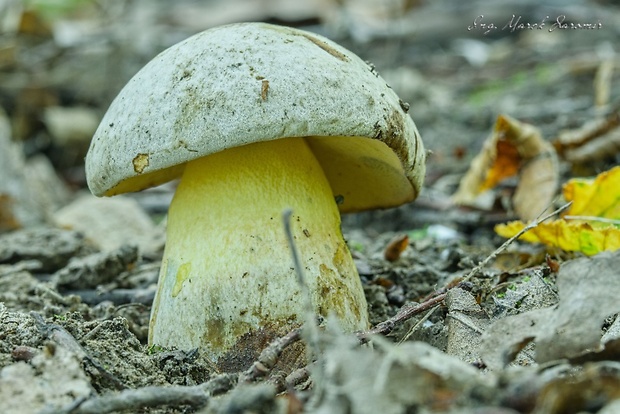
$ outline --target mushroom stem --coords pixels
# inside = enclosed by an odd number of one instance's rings
[[[304,322],[304,305],[280,216],[284,209],[293,208],[292,227],[315,312],[323,317],[334,312],[344,329],[350,331],[366,329],[368,325],[366,303],[359,277],[340,230],[340,215],[329,184],[317,160],[303,138],[288,138],[275,141],[256,143],[223,151],[188,163],[169,210],[166,246],[161,269],[158,291],[153,305],[149,335],[150,344],[187,350],[200,347],[215,361],[234,352],[242,351],[251,361],[269,340]]]

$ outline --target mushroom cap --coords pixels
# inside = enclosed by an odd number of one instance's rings
[[[425,152],[415,124],[407,113],[408,108],[371,66],[346,49],[321,36],[297,29],[261,23],[241,23],[211,29],[197,34],[163,51],[136,74],[113,101],[94,135],[86,159],[86,171],[89,188],[96,195],[113,195],[130,191],[138,191],[180,177],[187,162],[213,153],[248,144],[290,137],[305,137],[323,167],[335,195],[343,195],[342,212],[398,205],[414,199],[421,189],[425,168]]]

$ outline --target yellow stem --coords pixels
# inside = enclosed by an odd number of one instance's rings
[[[368,326],[366,303],[357,271],[341,234],[339,213],[329,184],[318,162],[303,138],[290,138],[281,140],[247,145],[198,159],[188,164],[169,210],[167,237],[158,290],[153,307],[149,337],[149,343],[182,349],[205,348],[214,361],[230,350],[256,346],[253,336],[274,337],[303,322],[303,302],[280,217],[284,209],[293,208],[292,227],[316,313],[325,316],[332,312],[340,319],[343,328],[350,331],[364,329]]]

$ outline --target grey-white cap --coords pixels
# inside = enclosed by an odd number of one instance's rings
[[[195,35],[167,49],[153,59],[131,79],[110,106],[93,138],[86,159],[86,171],[89,188],[96,195],[111,195],[144,189],[179,177],[188,161],[224,150],[252,143],[291,137],[305,137],[323,168],[335,195],[344,196],[340,211],[353,211],[398,205],[414,199],[420,191],[425,171],[425,152],[416,126],[407,112],[408,108],[371,66],[349,51],[324,37],[301,30],[261,23],[241,23],[211,29]]]

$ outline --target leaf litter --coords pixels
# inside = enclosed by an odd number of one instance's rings
[[[530,403],[534,406],[550,402],[536,400],[556,389],[561,391],[566,388],[561,378],[539,368],[539,363],[564,358],[577,358],[573,369],[580,369],[578,359],[605,350],[600,343],[606,318],[619,311],[613,295],[618,279],[613,273],[619,264],[620,254],[612,253],[564,262],[557,277],[560,301],[557,310],[553,304],[557,297],[544,279],[551,275],[527,273],[529,280],[515,283],[522,286],[506,291],[522,293],[497,298],[495,307],[487,301],[478,304],[477,294],[461,287],[450,288],[429,308],[445,303],[408,341],[397,345],[392,342],[407,333],[390,328],[400,324],[390,324],[367,337],[374,343],[374,348],[360,347],[356,336],[342,334],[330,320],[320,337],[320,353],[316,362],[308,366],[310,377],[286,385],[276,372],[237,385],[237,374],[217,374],[199,352],[168,351],[146,348],[130,325],[148,324],[148,308],[116,307],[104,301],[90,309],[75,296],[63,296],[55,290],[51,274],[72,271],[87,279],[106,269],[89,264],[90,257],[115,258],[119,251],[104,253],[84,253],[84,274],[78,271],[76,261],[70,260],[29,271],[14,272],[15,264],[2,264],[0,282],[7,282],[16,277],[28,283],[6,284],[5,296],[13,289],[49,291],[42,296],[43,303],[27,305],[18,301],[6,301],[14,310],[0,308],[3,366],[0,377],[7,382],[37,379],[41,385],[49,381],[36,367],[53,372],[55,364],[63,364],[74,379],[63,388],[53,384],[28,389],[22,397],[29,401],[45,400],[60,412],[104,412],[103,403],[123,408],[154,406],[188,407],[206,405],[205,412],[228,413],[235,410],[262,407],[263,412],[284,412],[296,403],[313,412],[339,413],[346,412],[373,413],[380,406],[386,412],[402,412],[406,409],[431,409],[439,413],[456,407],[495,406],[518,411],[518,405],[511,402],[516,390],[501,384],[508,355],[525,340],[533,340],[546,351],[527,362],[532,370],[515,374],[509,385],[523,380],[523,375],[535,376],[538,386],[532,392]],[[382,272],[397,283],[391,274],[403,268],[384,259],[382,245],[378,243],[369,263],[371,273]],[[422,341],[436,329],[446,332],[447,342],[438,348]],[[158,385],[182,387],[168,389],[165,400],[156,398]],[[490,269],[476,283],[493,280],[498,275]],[[0,387],[1,400],[15,389],[11,387]],[[603,369],[593,365],[580,375],[586,376]],[[533,314],[539,331],[527,330]],[[79,346],[79,351],[65,342],[68,334]],[[608,360],[592,357],[589,364],[606,364]],[[79,395],[85,401],[82,409],[69,409],[79,403]],[[26,311],[34,309],[43,316],[38,320]],[[407,267],[421,259],[404,257]],[[482,363],[494,370],[486,372],[475,367]],[[11,368],[18,362],[35,368]],[[321,375],[315,378],[317,364],[322,364]],[[139,271],[139,265],[124,270],[130,273]],[[523,314],[517,313],[530,308],[543,308]],[[611,350],[616,338],[606,341]],[[49,332],[66,332],[61,338]],[[525,318],[523,323],[514,322],[512,318]],[[500,339],[499,343],[488,342],[489,338]],[[562,336],[552,336],[550,332],[562,332]],[[127,258],[135,260],[130,248]],[[43,408],[34,405],[31,413]],[[176,412],[162,407],[160,412]],[[0,237],[15,237],[19,232]]]
[[[537,309],[500,319],[491,325],[485,333],[482,348],[482,358],[488,366],[499,368],[511,362],[514,355],[512,351],[516,345],[528,341],[536,342],[535,361],[542,363],[566,358],[571,359],[586,353],[597,352],[603,345],[601,341],[606,319],[620,312],[620,305],[616,294],[620,288],[620,280],[617,276],[617,270],[620,265],[620,251],[602,253],[592,258],[582,258],[568,261],[561,265],[556,282],[559,299],[557,305]]]

